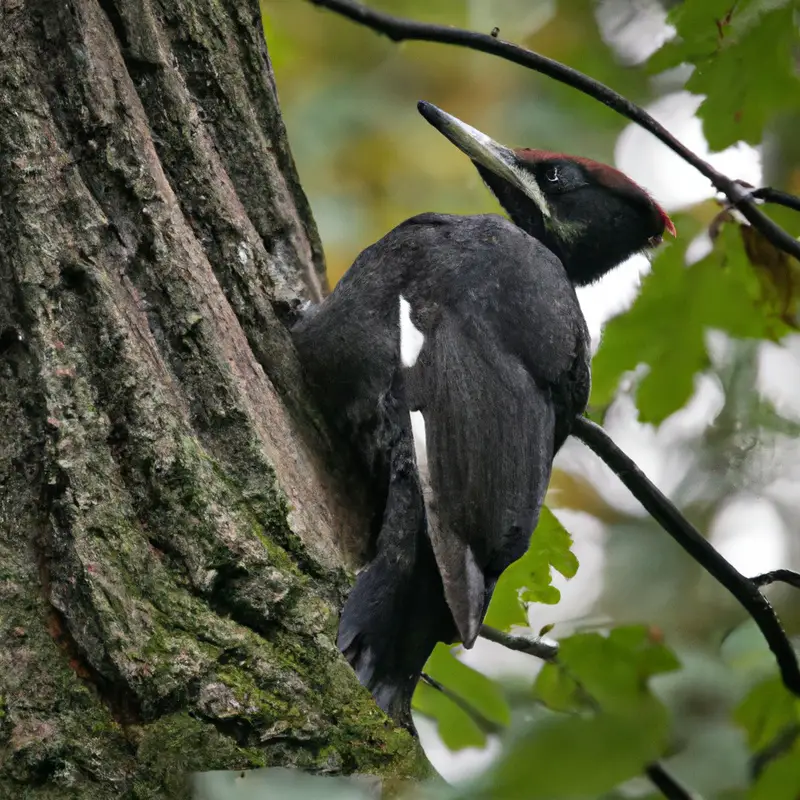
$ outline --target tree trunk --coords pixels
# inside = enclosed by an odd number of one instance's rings
[[[358,563],[371,509],[349,463],[310,407],[285,325],[304,299],[319,300],[325,285],[320,246],[287,146],[256,0],[0,0],[0,797],[161,798],[184,796],[186,771],[284,765],[320,772],[420,776],[429,769],[415,742],[380,713],[335,648],[337,614],[349,585],[347,569]]]

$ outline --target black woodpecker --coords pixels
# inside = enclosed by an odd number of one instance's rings
[[[422,668],[438,641],[473,647],[499,575],[526,551],[548,486],[553,458],[569,434],[574,417],[584,412],[590,389],[589,336],[574,288],[593,282],[633,254],[660,244],[664,230],[675,233],[671,220],[644,190],[614,168],[587,159],[532,149],[511,150],[427,102],[418,103],[421,115],[471,160],[512,221],[496,215],[458,216],[428,213],[410,218],[362,252],[328,298],[304,316],[292,332],[310,383],[330,420],[355,444],[374,485],[380,508],[369,563],[360,573],[342,612],[337,644],[384,711],[413,731],[409,704]]]

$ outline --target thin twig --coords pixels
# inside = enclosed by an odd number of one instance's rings
[[[658,762],[654,762],[647,767],[645,771],[649,779],[664,796],[668,800],[702,800],[701,795],[685,787]]]
[[[538,637],[531,637],[508,634],[484,624],[480,630],[480,637],[492,641],[509,649],[531,655],[546,661],[554,661],[558,652],[558,645]]]
[[[785,686],[794,694],[800,696],[800,670],[796,654],[773,609],[754,581],[744,576],[719,554],[715,549],[600,427],[583,417],[577,417],[572,432],[605,462],[651,515],[684,550],[731,593],[747,611],[760,629],[775,657]]]
[[[785,583],[794,587],[800,589],[800,573],[787,569],[780,569],[761,574],[751,578],[752,582],[759,587],[766,586],[778,582]]]
[[[800,259],[800,242],[769,218],[756,206],[752,197],[738,182],[722,174],[684,145],[646,111],[605,85],[570,67],[535,52],[487,34],[446,26],[418,22],[394,16],[368,7],[353,0],[309,0],[312,4],[327,9],[386,36],[394,41],[415,40],[454,45],[494,55],[538,72],[567,85],[597,100],[647,130],[700,172],[739,209],[740,213],[776,247]]]
[[[424,672],[421,675],[421,679],[430,686],[441,693],[468,715],[482,732],[487,735],[496,735],[501,733],[505,730],[504,726],[489,719],[467,701],[459,695],[446,687]]]
[[[502,733],[505,727],[488,719],[479,711],[461,697],[423,671],[420,678],[426,683],[452,701],[470,717],[484,734],[490,735]],[[646,767],[645,772],[650,779],[667,800],[702,800],[701,796],[687,789],[658,762],[654,762]]]
[[[753,781],[757,780],[763,771],[769,764],[789,751],[800,736],[800,724],[794,723],[785,728],[765,747],[753,755],[750,764],[750,770]]]
[[[765,202],[784,206],[793,210],[800,211],[800,197],[769,187],[762,187],[749,192],[750,199],[759,199]]]

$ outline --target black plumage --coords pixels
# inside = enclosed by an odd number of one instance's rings
[[[646,193],[614,169],[589,161],[541,151],[509,150],[429,104],[420,103],[422,115],[470,157],[513,221],[494,215],[464,217],[426,213],[407,220],[361,254],[324,303],[313,310],[292,330],[296,346],[325,413],[356,445],[377,492],[382,515],[377,525],[370,564],[360,573],[341,616],[338,644],[381,708],[411,728],[410,700],[424,664],[437,641],[474,643],[500,573],[526,551],[548,486],[553,457],[569,434],[573,418],[585,410],[590,387],[589,338],[574,287],[594,280],[633,253],[656,243],[672,222]]]

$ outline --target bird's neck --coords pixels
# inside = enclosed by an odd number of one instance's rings
[[[542,215],[536,212],[525,214],[526,209],[521,209],[514,213],[507,209],[510,217],[514,223],[531,236],[541,242],[559,258],[569,275],[571,265],[568,263],[570,255],[569,249],[565,246],[563,242],[547,225]]]
[[[570,274],[570,252],[563,242],[546,223],[543,215],[535,202],[507,182],[481,166],[475,164],[482,178],[513,222],[524,231],[539,241],[555,254],[563,264],[568,274]]]

